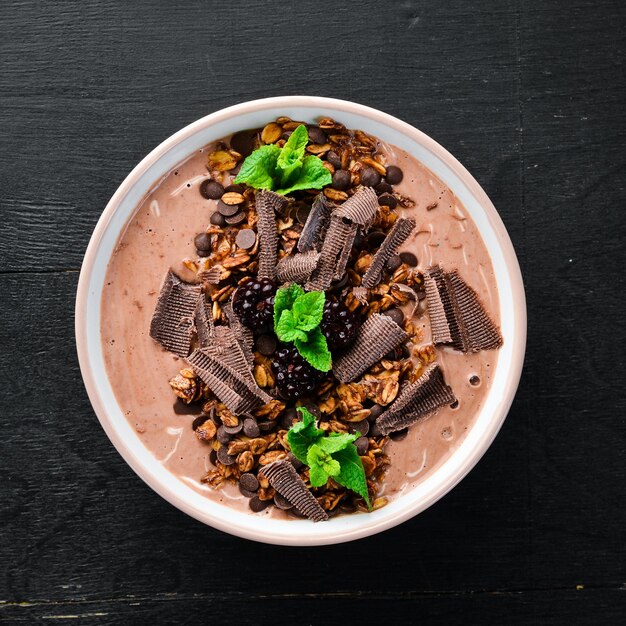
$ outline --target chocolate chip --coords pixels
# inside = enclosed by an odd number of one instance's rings
[[[355,440],[355,445],[357,449],[359,456],[364,456],[367,452],[369,445],[369,441],[367,437],[363,436]]]
[[[459,405],[459,401],[457,400],[456,400],[449,405],[452,410],[457,409]]]
[[[212,248],[211,240],[210,236],[206,233],[200,233],[194,237],[194,243],[195,246],[198,251],[210,251]]]
[[[297,458],[293,453],[289,452],[288,455],[287,460],[293,465],[296,470],[300,469],[304,464],[298,459]]]
[[[346,190],[350,188],[351,182],[351,173],[346,170],[337,170],[332,177],[332,187],[338,190]]]
[[[321,418],[321,411],[318,405],[313,403],[308,402],[303,406],[317,419]]]
[[[384,314],[390,317],[396,324],[400,325],[404,322],[405,316],[401,309],[397,308],[392,308],[384,312]]]
[[[382,435],[380,429],[374,421],[371,428],[369,433],[371,437],[378,437]]]
[[[395,185],[400,183],[403,179],[403,172],[399,167],[392,165],[386,167],[386,179],[391,185]]]
[[[362,437],[367,436],[370,430],[370,424],[368,420],[364,419],[362,421],[350,424],[350,429],[351,433],[359,432]]]
[[[194,431],[205,422],[209,419],[206,415],[200,415],[193,420],[192,424],[192,428]]]
[[[378,194],[383,194],[387,193],[388,194],[392,193],[393,189],[391,185],[383,178],[379,184],[375,186],[375,189]]]
[[[210,220],[211,224],[221,227],[225,226],[226,222],[224,216],[220,213],[217,211],[211,215]]]
[[[236,225],[241,223],[246,220],[246,211],[239,211],[239,212],[225,218],[226,223],[230,225]]]
[[[408,428],[405,428],[398,431],[392,432],[389,436],[391,440],[396,441],[400,441],[406,438],[406,437],[408,433]]]
[[[230,442],[231,438],[230,436],[226,431],[224,426],[223,425],[218,427],[217,431],[216,438],[218,442],[224,445],[226,445]]]
[[[239,484],[239,490],[242,495],[247,498],[252,498],[256,496],[256,492],[254,491],[250,491],[246,489]]]
[[[316,126],[312,126],[308,128],[309,139],[311,143],[321,145],[325,144],[327,141],[327,136],[325,132],[320,128]]]
[[[268,432],[273,431],[277,424],[276,421],[270,420],[265,420],[267,421],[258,422],[257,424],[262,433],[263,432]]]
[[[236,461],[236,455],[229,455],[225,446],[221,446],[217,451],[217,460],[224,465],[228,466],[234,464]]]
[[[285,497],[278,493],[276,493],[274,497],[274,503],[276,507],[282,510],[288,510],[294,507]]]
[[[480,380],[479,376],[475,375],[472,375],[469,380],[469,381],[471,385],[476,386],[480,384]]]
[[[374,422],[384,411],[385,409],[384,407],[378,404],[374,404],[370,409],[370,416],[367,418],[370,423]]]
[[[256,340],[255,345],[255,349],[260,353],[265,356],[271,356],[275,352],[277,345],[276,339],[273,335],[265,334],[259,336]]]
[[[232,184],[228,186],[227,186],[224,191],[227,192],[232,192],[236,193],[243,194],[245,190],[245,186],[241,184]]]
[[[242,431],[243,427],[243,422],[240,420],[238,424],[235,426],[223,426],[225,432],[229,435],[233,436],[238,434]]]
[[[241,475],[239,479],[239,486],[250,492],[254,492],[257,491],[259,487],[259,483],[257,477],[253,474],[248,472]]]
[[[393,255],[387,260],[386,267],[389,272],[394,272],[402,265],[402,261],[399,255]]]
[[[173,404],[173,409],[175,414],[180,415],[196,415],[201,412],[201,408],[197,403],[191,404],[187,404],[183,402],[181,398],[177,398]]]
[[[212,251],[206,250],[198,250],[197,248],[196,252],[198,256],[202,258],[210,256],[211,252]]]
[[[244,249],[248,249],[253,247],[256,242],[256,234],[254,230],[250,229],[243,229],[238,232],[236,238],[236,242],[237,246]]]
[[[243,431],[244,435],[251,438],[255,438],[260,436],[260,429],[256,421],[252,418],[245,418],[243,424]]]
[[[367,235],[366,239],[367,245],[371,248],[378,248],[382,243],[385,239],[386,235],[383,231],[377,231],[373,231]]]
[[[292,425],[295,420],[299,418],[299,413],[293,408],[291,408],[286,410],[283,414],[280,419],[280,424],[281,428],[288,430]]]
[[[338,504],[337,510],[341,513],[350,514],[356,512],[356,505],[352,501],[348,500],[343,500]]]
[[[286,141],[287,141],[293,132],[294,131],[285,131],[282,135],[281,137]]]
[[[217,208],[219,212],[224,216],[231,216],[239,211],[239,205],[228,205],[223,202],[220,199],[217,204]]]
[[[415,254],[408,252],[403,252],[399,255],[403,263],[405,263],[411,267],[416,267],[418,264],[418,260]]]
[[[223,194],[225,190],[222,184],[218,182],[211,179],[206,179],[201,183],[200,187],[200,191],[201,195],[207,199],[212,199],[216,200],[220,199]]]
[[[427,294],[426,293],[425,289],[421,288],[417,293],[418,300],[421,301],[425,299]]]
[[[392,195],[388,193],[382,193],[378,198],[378,203],[383,206],[387,206],[392,209],[396,208],[398,203],[397,199]]]
[[[308,218],[309,214],[311,210],[311,207],[305,205],[298,208],[296,215],[296,218],[299,223],[303,225],[305,224]]]
[[[249,506],[252,511],[256,513],[262,511],[269,506],[270,502],[262,500],[257,496],[253,496],[249,501]]]
[[[209,460],[211,464],[215,466],[217,463],[217,453],[215,450],[211,450],[209,454]]]
[[[243,156],[247,156],[255,150],[257,130],[244,130],[236,133],[231,137],[230,146],[234,150]]]
[[[340,156],[334,151],[332,150],[327,153],[326,158],[326,159],[333,167],[337,169],[341,168],[341,160]]]
[[[365,186],[376,187],[381,181],[381,177],[379,173],[374,169],[370,167],[366,167],[361,173],[361,184]]]

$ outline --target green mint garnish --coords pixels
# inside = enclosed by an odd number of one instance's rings
[[[234,183],[245,183],[251,187],[258,189],[271,189],[282,195],[286,195],[293,191],[305,189],[320,189],[332,182],[332,177],[330,173],[323,165],[321,159],[313,155],[306,155],[306,146],[308,142],[308,131],[304,125],[300,125],[293,132],[282,148],[274,144],[262,146],[250,154],[244,161]]]
[[[299,285],[293,284],[288,287],[279,289],[275,297],[274,310],[274,327],[276,334],[281,341],[293,343],[301,356],[315,368],[322,371],[329,371],[332,366],[332,360],[325,336],[321,333],[320,324],[322,320],[325,301],[325,292],[314,291],[306,293]]]
[[[340,484],[362,496],[367,504],[371,508],[364,469],[356,448],[353,442],[359,437],[361,433],[349,434],[332,433],[328,435],[316,426],[315,417],[304,407],[297,408],[303,419],[292,426],[286,436],[292,453],[302,462],[309,466],[309,473],[311,485],[316,488],[325,485],[330,477]]]

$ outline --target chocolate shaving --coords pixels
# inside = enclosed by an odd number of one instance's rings
[[[188,359],[195,373],[208,385],[211,390],[227,407],[231,411],[237,415],[248,413],[258,405],[269,402],[271,398],[239,371],[235,369],[226,362],[223,354],[218,355],[214,346],[207,348],[201,348],[193,352]]]
[[[223,311],[228,321],[229,325],[242,348],[247,362],[251,368],[253,363],[254,355],[253,356],[254,337],[252,331],[246,326],[242,324],[232,308],[232,305],[229,303],[223,306]]]
[[[278,234],[276,224],[276,212],[285,208],[289,202],[285,197],[268,190],[257,191],[255,196],[256,208],[258,221],[257,222],[259,251],[258,256],[258,278],[274,279],[277,260]]]
[[[394,224],[376,253],[373,258],[370,266],[364,276],[361,285],[367,288],[373,288],[380,282],[384,268],[390,257],[394,255],[401,244],[407,239],[414,229],[416,225],[414,220],[406,218],[399,218]]]
[[[306,282],[317,265],[321,253],[309,249],[309,251],[292,255],[281,259],[276,268],[276,277],[279,282],[293,282],[302,283]]]
[[[447,344],[463,352],[476,352],[487,349],[495,349],[501,347],[503,340],[500,332],[485,310],[476,293],[460,276],[457,271],[446,272],[437,265],[427,271],[425,282],[432,336],[434,344]]]
[[[263,467],[259,470],[267,479],[272,487],[289,502],[303,515],[315,522],[328,520],[328,515],[320,505],[314,496],[300,477],[291,463],[283,459],[275,461]]]
[[[323,243],[322,248],[317,266],[306,283],[305,288],[310,291],[314,290],[321,291],[328,289],[334,276],[338,263],[338,258],[351,234],[354,225],[333,217],[328,231]]]
[[[212,312],[209,304],[206,299],[203,293],[198,299],[194,317],[195,324],[198,341],[200,347],[205,347],[210,345],[215,334],[215,329],[213,321]]]
[[[403,388],[393,405],[376,419],[376,424],[383,435],[409,427],[424,418],[432,414],[443,406],[453,403],[456,399],[451,389],[445,382],[441,368],[437,364],[433,364],[421,375],[419,379]]]
[[[150,336],[168,350],[182,357],[187,357],[190,349],[194,327],[194,316],[198,300],[201,294],[201,286],[184,282],[170,270],[164,280],[150,324]]]
[[[303,228],[298,241],[297,247],[300,252],[306,252],[312,250],[319,250],[326,234],[330,221],[331,214],[335,206],[332,202],[329,201],[324,194],[321,193],[314,199],[313,204]]]
[[[202,282],[207,284],[216,285],[220,282],[221,274],[221,270],[219,266],[214,266],[206,270],[202,270],[198,272],[198,277]]]
[[[374,314],[367,319],[360,329],[355,343],[342,355],[335,361],[333,372],[340,382],[346,383],[354,380],[390,351],[408,339],[408,334],[388,316],[379,314]]]
[[[358,230],[358,226],[353,225],[351,230],[343,245],[338,261],[333,278],[336,280],[340,280],[343,276],[346,270],[347,265]]]
[[[361,186],[352,197],[347,200],[333,212],[333,217],[339,218],[364,227],[369,227],[376,215],[379,207],[377,196],[374,190],[370,187]]]

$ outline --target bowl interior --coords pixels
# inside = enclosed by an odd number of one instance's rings
[[[372,534],[402,522],[429,506],[453,487],[475,464],[491,443],[506,416],[519,381],[525,344],[526,321],[523,288],[518,264],[508,235],[494,207],[476,181],[453,157],[434,141],[416,129],[386,114],[357,104],[322,98],[284,97],[244,103],[202,118],[166,140],[138,165],[119,188],[107,206],[92,236],[81,271],[76,308],[76,331],[80,365],[91,402],[106,432],[118,450],[139,476],[168,501],[192,516],[219,529],[250,539],[289,545],[313,545],[342,542]],[[459,197],[480,231],[492,259],[498,291],[502,332],[504,339],[490,391],[473,426],[455,453],[426,479],[406,494],[374,513],[339,517],[321,525],[304,520],[274,520],[239,512],[203,497],[169,472],[145,447],[121,411],[107,376],[100,339],[100,301],[107,265],[120,234],[147,192],[178,163],[207,144],[241,129],[262,126],[280,115],[311,122],[323,115],[332,117],[352,128],[359,128],[407,151],[425,164]]]

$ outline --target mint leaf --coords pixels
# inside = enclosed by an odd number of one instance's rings
[[[321,323],[324,309],[325,299],[325,293],[320,291],[314,291],[302,295],[297,298],[293,305],[292,310],[293,317],[296,327],[304,331],[311,331]]]
[[[320,440],[317,445],[325,452],[329,454],[333,454],[350,446],[351,443],[357,439],[359,435],[355,434],[345,434],[333,433],[328,436]]]
[[[281,189],[277,190],[278,194],[286,195],[294,191],[304,189],[320,189],[332,183],[332,177],[329,171],[323,165],[322,160],[312,154],[305,157],[297,177],[292,183],[287,185],[281,180],[281,184],[286,185]]]
[[[276,175],[276,166],[281,150],[278,146],[273,144],[263,146],[253,152],[245,159],[237,176],[234,183],[245,183],[254,188],[259,189],[271,189],[274,185],[274,179]]]
[[[297,327],[297,326],[292,313],[290,310],[284,310],[282,313],[276,328],[276,334],[281,341],[289,342],[293,342],[298,339],[299,340],[307,341],[307,333]]]
[[[317,442],[320,438],[324,436],[324,432],[316,427],[315,422],[315,418],[308,410],[300,406],[297,410],[303,418],[302,421],[298,422],[291,427],[286,436],[292,453],[303,463],[307,464],[307,455],[309,447]]]
[[[299,171],[303,165],[305,153],[305,149],[308,142],[308,131],[304,125],[299,125],[292,133],[283,147],[277,161],[277,169],[280,176],[281,184],[285,185],[293,175]]]
[[[307,455],[307,464],[310,469],[309,473],[311,485],[315,487],[323,486],[327,481],[329,476],[335,477],[340,473],[341,469],[340,463],[320,447],[319,443],[323,442],[326,438],[322,437],[317,444],[313,444],[309,449]]]
[[[314,330],[309,333],[306,342],[299,339],[295,340],[295,346],[302,357],[306,360],[315,368],[325,372],[330,370],[332,365],[332,360],[330,352],[327,345],[326,339],[318,326]]]
[[[336,482],[355,492],[364,498],[369,508],[371,508],[364,469],[356,448],[353,444],[333,454],[333,458],[339,462],[341,467],[339,474],[333,477]]]
[[[291,309],[297,298],[305,293],[303,288],[299,285],[294,283],[286,287],[280,288],[276,293],[274,305],[274,326],[275,332],[277,332],[277,328],[282,312],[287,309]]]

